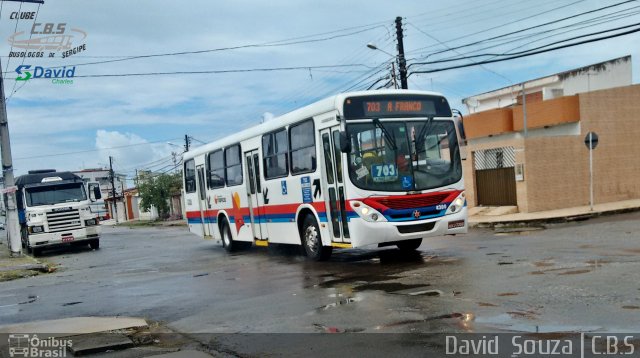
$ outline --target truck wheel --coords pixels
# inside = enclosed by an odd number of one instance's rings
[[[307,255],[311,260],[320,261],[328,260],[332,253],[332,246],[323,246],[322,243],[319,228],[315,218],[311,215],[307,215],[304,220],[301,234],[302,240],[302,244]]]
[[[30,249],[32,253],[32,256],[35,257],[40,256],[41,254],[41,250],[43,249],[39,248],[28,248],[28,250]]]
[[[99,239],[94,239],[96,240],[92,240],[89,244],[90,248],[94,250],[98,250],[99,248]]]
[[[422,242],[421,238],[417,239],[413,239],[400,242],[399,241],[396,245],[401,251],[405,252],[409,252],[414,251],[420,246]]]

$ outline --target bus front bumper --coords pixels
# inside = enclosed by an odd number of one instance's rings
[[[30,247],[43,247],[64,244],[75,242],[86,241],[99,239],[101,228],[100,226],[90,226],[88,227],[65,231],[64,232],[48,233],[30,234],[28,239]]]
[[[464,207],[461,211],[455,214],[447,215],[438,218],[405,222],[370,222],[360,219],[352,219],[349,224],[349,229],[351,233],[351,243],[352,247],[359,247],[377,244],[382,244],[414,239],[445,235],[464,234],[468,232],[467,207]]]

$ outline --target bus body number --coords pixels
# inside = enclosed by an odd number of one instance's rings
[[[398,173],[396,168],[394,164],[384,164],[380,165],[372,165],[372,170],[371,170],[374,183],[375,182],[384,182],[395,181],[398,177]]]

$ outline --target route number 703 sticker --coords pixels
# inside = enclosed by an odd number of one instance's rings
[[[371,167],[372,177],[374,182],[388,182],[397,180],[398,176],[397,169],[394,164],[384,164],[380,165],[372,165]]]

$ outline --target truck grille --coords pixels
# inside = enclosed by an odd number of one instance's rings
[[[82,227],[79,211],[76,209],[68,211],[60,212],[49,212],[46,214],[50,232],[56,232],[69,230],[78,229]]]

